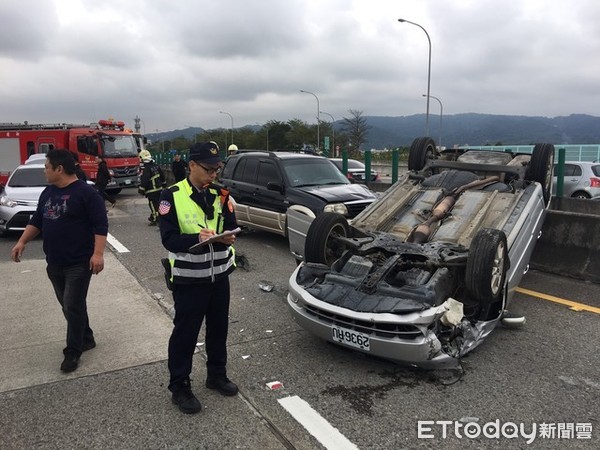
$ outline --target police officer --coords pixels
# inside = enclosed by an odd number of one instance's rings
[[[162,189],[166,186],[166,181],[161,168],[152,158],[150,152],[146,150],[142,150],[139,155],[143,165],[142,173],[140,179],[140,184],[138,188],[138,192],[146,197],[148,201],[151,213],[149,220],[150,221],[149,225],[156,225],[158,218],[158,205]]]
[[[226,190],[214,183],[221,166],[218,147],[215,142],[195,143],[189,153],[189,177],[162,191],[159,208],[159,221],[162,243],[169,252],[169,258],[175,311],[174,324],[168,347],[168,367],[170,374],[169,389],[172,393],[172,400],[182,412],[190,414],[202,411],[200,403],[191,391],[190,376],[194,351],[202,322],[206,319],[207,388],[216,390],[223,395],[232,396],[238,394],[238,387],[228,379],[226,370],[227,354],[226,346],[230,297],[229,275],[235,268],[234,251],[232,245],[235,240],[235,235],[219,238],[216,242],[202,246],[191,254],[188,248],[214,235],[237,227],[233,205]]]

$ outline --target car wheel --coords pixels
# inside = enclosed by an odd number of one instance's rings
[[[312,223],[307,233],[305,247],[305,261],[330,265],[341,256],[346,247],[335,239],[336,236],[348,237],[348,224],[346,218],[341,214],[325,212],[318,215]]]
[[[428,160],[435,159],[436,151],[436,146],[434,140],[428,137],[421,137],[415,139],[412,143],[409,151],[408,166],[408,171],[419,171],[424,168]]]
[[[539,182],[542,186],[544,198],[546,205],[550,201],[551,195],[553,174],[552,173],[554,158],[554,145],[550,144],[535,144],[533,151],[532,156],[527,169],[526,178],[527,180]]]
[[[506,273],[509,267],[506,236],[503,231],[486,228],[478,231],[471,244],[467,261],[465,280],[467,290],[479,303],[488,305],[501,300],[504,288]]]
[[[585,192],[580,192],[582,191],[573,193],[571,197],[573,198],[586,199],[590,199],[591,197],[590,195]]]

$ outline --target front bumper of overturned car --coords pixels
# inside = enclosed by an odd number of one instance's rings
[[[321,301],[310,294],[300,285],[296,282],[297,268],[290,278],[289,282],[288,305],[295,320],[304,329],[320,338],[338,345],[345,346],[333,340],[332,329],[339,322],[335,320],[341,318],[342,323],[368,323],[374,326],[373,330],[369,333],[370,347],[368,351],[353,347],[348,348],[371,355],[384,358],[399,363],[413,365],[425,368],[450,368],[455,367],[459,364],[459,360],[443,352],[441,343],[437,336],[427,327],[442,315],[444,311],[442,307],[430,308],[422,312],[399,315],[388,313],[384,314],[362,313],[353,311]],[[381,335],[386,332],[378,333],[375,328],[378,323],[389,325],[394,323],[413,327],[413,331],[408,333],[409,337],[404,338],[397,336],[390,337]],[[365,331],[365,327],[360,327],[361,332]]]
[[[299,266],[290,277],[287,301],[292,315],[297,323],[308,332],[326,341],[360,352],[392,361],[399,364],[415,366],[427,369],[450,369],[459,366],[461,357],[479,345],[482,341],[497,325],[498,319],[471,324],[465,317],[455,325],[461,328],[461,343],[443,344],[433,328],[440,328],[433,325],[449,312],[451,299],[439,306],[428,308],[422,311],[404,314],[382,313],[364,313],[333,305],[316,298],[305,290],[296,280]],[[344,344],[333,339],[333,327],[354,329],[369,336],[369,349],[367,350]],[[393,327],[403,329],[402,333],[391,333],[387,330]]]

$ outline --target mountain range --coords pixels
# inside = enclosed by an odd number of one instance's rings
[[[480,114],[476,113],[464,113],[452,115],[443,115],[440,125],[440,116],[433,114],[429,114],[429,134],[439,145],[440,137],[442,146],[449,147],[467,145],[524,145],[542,142],[557,144],[591,144],[600,143],[600,117],[582,114],[573,114],[568,116],[552,117]],[[416,115],[391,117],[381,116],[363,116],[369,128],[367,138],[363,148],[379,149],[409,146],[415,137],[425,136],[425,114],[414,114]],[[161,140],[170,140],[182,136],[192,140],[196,134],[201,133],[205,130],[198,127],[190,127],[186,129],[147,134],[148,138],[154,141]],[[336,132],[341,131],[343,122],[339,120],[335,122]],[[247,125],[246,128],[259,129],[258,125]]]

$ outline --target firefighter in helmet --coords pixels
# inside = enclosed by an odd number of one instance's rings
[[[158,210],[161,192],[166,185],[165,177],[161,168],[152,158],[150,152],[146,150],[142,150],[139,155],[143,165],[138,192],[146,197],[148,201],[151,213],[149,219],[149,225],[153,226],[157,225],[158,215]]]

